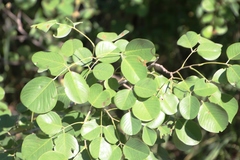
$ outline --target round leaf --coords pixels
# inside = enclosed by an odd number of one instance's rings
[[[109,160],[121,160],[122,158],[122,150],[120,149],[121,148],[116,145],[112,145],[111,147],[112,149],[112,153],[110,157],[109,156]]]
[[[213,60],[217,59],[220,55],[221,53],[221,49],[222,45],[213,43],[201,43],[198,47],[197,51],[200,56],[207,60]]]
[[[90,87],[90,91],[88,100],[91,105],[97,108],[103,108],[111,103],[111,94],[108,90],[104,90],[103,92],[103,86],[97,83],[95,84]]]
[[[63,154],[69,159],[75,156],[79,151],[79,147],[78,142],[76,138],[70,134],[66,133],[62,133],[64,134],[60,134],[54,141],[55,145],[55,150]]]
[[[150,146],[153,146],[155,143],[157,139],[157,134],[155,130],[150,129],[147,127],[143,127],[143,129],[142,138],[145,143]]]
[[[228,116],[225,110],[219,106],[215,104],[207,102],[206,102],[201,105],[200,110],[198,116],[198,120],[201,127],[210,132],[217,133],[222,131],[227,128],[228,122]]]
[[[48,159],[55,160],[67,160],[66,156],[63,154],[59,152],[53,151],[49,151],[40,156],[38,160],[44,160]]]
[[[157,97],[153,96],[154,97],[151,97],[144,101],[136,101],[136,102],[132,108],[132,111],[135,116],[139,119],[143,121],[148,121],[152,120],[157,117],[160,111],[160,105],[159,101]]]
[[[96,49],[95,52],[97,57],[101,62],[110,63],[116,62],[120,57],[120,55],[119,51],[115,45],[111,42],[106,41],[102,41],[100,42],[96,45]]]
[[[47,77],[38,77],[33,79],[25,85],[21,92],[20,98],[22,103],[29,109],[33,112],[38,113],[44,113],[52,110],[55,106],[57,102],[57,89],[53,80]]]
[[[76,50],[82,48],[83,46],[83,44],[80,40],[76,39],[71,39],[69,40],[68,40],[62,45],[61,50],[60,52],[62,52],[60,53],[68,57],[74,54]]]
[[[217,70],[214,74],[212,78],[212,82],[213,81],[217,83],[223,84],[227,84],[228,82],[226,73],[226,69],[224,68],[220,68],[222,69]]]
[[[95,139],[90,143],[89,147],[90,153],[91,154],[93,158],[97,159],[98,158],[102,160],[110,159],[108,158],[110,157],[112,153],[112,149],[110,144],[105,141],[103,137],[99,137]]]
[[[149,78],[145,78],[140,80],[135,84],[134,88],[134,92],[135,92],[137,96],[144,98],[147,98],[151,96],[156,93],[157,89],[157,85],[155,81],[153,79]]]
[[[123,152],[125,156],[125,158],[129,159],[130,160],[142,160],[146,158],[150,153],[149,147],[141,141],[139,139],[135,138],[130,138],[124,146],[123,148]]]
[[[62,124],[61,119],[58,114],[57,114],[54,112],[51,111],[45,114],[39,115],[36,120],[41,130],[45,133],[49,135],[52,135],[57,133],[61,131],[62,127]]]
[[[160,97],[160,103],[161,109],[164,113],[168,115],[172,115],[176,113],[177,112],[177,108],[179,101],[177,97],[174,94],[168,93],[165,94]]]
[[[202,137],[201,130],[199,126],[193,121],[187,121],[183,119],[179,119],[176,124],[175,126],[175,130],[178,137],[181,141],[187,145],[194,146],[192,145],[196,145],[201,142]]]
[[[238,88],[240,88],[240,65],[233,65],[228,68],[227,69],[226,73],[228,81],[230,84]]]
[[[5,94],[5,93],[4,89],[0,87],[0,100],[2,100]]]
[[[218,91],[218,87],[212,83],[205,82],[205,80],[204,79],[200,79],[196,81],[194,88],[194,90],[193,90],[196,95],[204,97],[209,96],[217,91]]]
[[[98,137],[100,134],[101,129],[99,125],[97,124],[95,119],[93,119],[93,120],[85,122],[82,126],[81,130],[81,134],[83,137],[84,138],[88,140],[92,140]]]
[[[25,159],[37,159],[43,154],[49,151],[52,151],[53,145],[52,139],[50,138],[40,138],[34,134],[27,135],[24,139],[22,146],[22,158]]]
[[[104,81],[104,87],[108,89],[117,90],[119,87],[120,86],[117,80],[118,79],[112,78],[110,78]]]
[[[192,31],[190,31],[188,32],[180,37],[180,38],[177,42],[178,45],[186,48],[192,48],[197,44],[199,39],[199,35]]]
[[[147,62],[152,60],[155,56],[155,48],[154,44],[151,41],[144,39],[137,38],[139,39],[135,39],[129,42],[126,47],[125,51],[125,55],[130,56],[128,55],[133,55],[141,57],[143,60],[147,61]]]
[[[72,57],[73,57],[73,61],[77,64],[81,66],[89,66],[91,64],[93,55],[92,54],[90,50],[84,47],[82,48],[80,48],[76,49]]]
[[[235,43],[231,45],[227,48],[226,54],[227,52],[227,56],[229,60],[240,60],[240,53],[239,49],[240,47],[240,43]]]
[[[87,102],[89,94],[89,86],[87,84],[85,79],[79,74],[75,72],[69,72],[65,75],[64,80],[65,91],[70,100],[71,100],[76,103],[80,103],[81,104]]]
[[[175,132],[173,134],[173,142],[174,144],[177,148],[178,149],[182,151],[186,151],[191,149],[193,147],[188,145],[187,145],[180,140],[179,139]]]
[[[114,99],[114,103],[116,106],[118,108],[122,110],[127,110],[131,108],[132,108],[132,107],[135,103],[137,99],[136,98],[134,95],[132,90],[128,89],[125,89],[118,91],[115,96]]]
[[[114,43],[118,48],[121,52],[124,52],[128,43],[130,43],[128,41],[124,39],[121,39],[119,40]]]
[[[128,134],[129,135],[134,135],[138,133],[140,131],[141,127],[141,121],[138,119],[137,119],[131,115],[131,112],[127,112],[121,119],[120,124],[120,126],[124,133]]]
[[[57,29],[57,34],[55,35],[56,34],[52,35],[56,38],[61,38],[65,37],[70,33],[72,29],[71,26],[64,24],[59,24],[58,28]]]
[[[202,6],[205,11],[209,12],[213,12],[215,9],[215,0],[203,0],[201,3]]]
[[[156,118],[146,124],[146,126],[152,129],[156,129],[157,128],[163,123],[165,118],[165,114],[161,111],[160,111]]]
[[[128,81],[133,84],[137,83],[138,81],[147,77],[147,68],[145,63],[139,57],[135,56],[128,56],[122,60],[121,66],[121,70],[123,74]]]
[[[112,125],[111,125],[104,127],[104,131],[103,129],[104,135],[105,137],[108,142],[112,144],[114,144],[119,140],[116,138],[114,126]]]
[[[96,78],[100,80],[104,80],[108,79],[113,75],[114,71],[114,69],[112,65],[107,63],[100,63],[96,65],[93,70],[93,73]]]
[[[182,116],[186,119],[192,119],[196,117],[198,113],[200,107],[200,103],[196,97],[192,96],[188,95],[190,96],[187,96],[180,101],[179,106],[179,110]]]

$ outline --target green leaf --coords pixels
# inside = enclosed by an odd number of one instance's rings
[[[85,79],[79,74],[75,72],[68,72],[64,77],[64,81],[65,91],[70,100],[71,100],[76,103],[80,103],[81,104],[87,102],[89,95],[89,90],[90,90],[88,85],[87,84]]]
[[[4,98],[5,92],[3,88],[1,86],[0,89],[0,100],[2,100]]]
[[[67,57],[71,56],[75,53],[77,49],[79,49],[83,47],[83,44],[80,40],[76,39],[69,39],[71,40],[67,40],[66,43],[65,41],[61,48],[61,51],[60,51],[62,55],[67,56]]]
[[[108,63],[98,63],[93,69],[93,73],[96,78],[100,80],[104,80],[108,79],[113,75],[114,71],[114,69],[112,65]]]
[[[95,119],[93,119],[93,120],[85,122],[84,123],[82,126],[81,130],[81,134],[84,139],[91,140],[95,139],[95,138],[99,137],[101,129],[99,125],[97,124]]]
[[[152,129],[156,129],[157,128],[163,123],[165,119],[165,115],[164,112],[160,111],[156,118],[155,118],[151,121],[147,123],[146,122],[146,126]]]
[[[101,62],[110,63],[116,62],[120,57],[120,52],[119,54],[120,50],[111,42],[107,41],[103,41],[99,42],[96,46],[95,52],[97,57]]]
[[[155,130],[149,129],[149,128],[144,126],[143,128],[142,139],[144,142],[146,144],[150,146],[153,146],[155,143],[157,139],[157,134]]]
[[[59,152],[53,151],[49,151],[47,152],[46,152],[42,155],[40,156],[38,160],[44,160],[48,159],[55,160],[67,160],[67,157],[63,154]]]
[[[203,103],[200,108],[200,110],[198,116],[198,120],[201,127],[206,130],[210,132],[215,133],[222,132],[227,127],[228,123],[228,116],[225,110],[219,106],[215,104],[207,102],[203,102]]]
[[[155,56],[155,52],[156,52],[154,44],[150,41],[145,39],[143,39],[137,38],[139,39],[135,39],[129,42],[126,47],[125,51],[125,55],[128,56],[133,55],[141,57],[141,59],[142,59],[147,62],[151,61]]]
[[[112,145],[111,147],[112,149],[112,153],[110,157],[109,156],[109,160],[122,160],[122,151],[119,146],[115,145]]]
[[[194,86],[194,90],[193,90],[196,95],[204,97],[209,96],[217,91],[218,91],[218,87],[212,83],[205,82],[205,81],[202,77],[202,79],[197,80]]]
[[[51,20],[49,21],[37,24],[30,26],[33,28],[37,28],[45,32],[47,32],[53,25],[57,23],[57,21],[55,20]]]
[[[123,132],[129,135],[134,135],[138,133],[141,129],[141,121],[132,116],[131,112],[127,112],[121,119],[120,122],[120,126]]]
[[[57,94],[57,89],[53,80],[47,77],[38,77],[33,79],[25,85],[21,92],[20,98],[22,103],[29,109],[33,112],[38,113],[44,113],[52,110],[55,106],[57,102],[58,95]]]
[[[58,92],[58,99],[57,103],[56,108],[65,109],[67,109],[68,108],[71,101],[66,94],[64,87],[62,86],[63,87],[59,87],[57,88]]]
[[[179,101],[177,97],[174,94],[168,93],[165,94],[160,97],[160,105],[161,109],[164,113],[168,115],[172,115],[176,113],[177,112],[177,108]]]
[[[228,81],[230,84],[238,88],[240,88],[240,65],[233,65],[228,68],[227,69],[226,73]]]
[[[149,78],[145,78],[140,80],[135,84],[134,88],[134,92],[135,92],[137,96],[144,98],[147,98],[151,96],[156,93],[157,89],[157,86],[156,81],[152,80],[154,79]]]
[[[149,147],[141,141],[139,139],[135,138],[130,138],[124,146],[123,148],[123,152],[125,156],[125,158],[126,158],[130,160],[142,160],[146,158],[150,153]]]
[[[132,108],[132,111],[134,115],[135,116],[139,119],[143,121],[149,121],[154,119],[155,118],[156,118],[160,111],[160,106],[159,99],[157,97],[153,96],[154,97],[151,97],[144,101],[136,101],[136,102]]]
[[[105,90],[103,92],[103,86],[97,83],[95,84],[90,87],[90,91],[88,100],[91,105],[97,108],[104,108],[104,107],[109,105],[111,102],[111,95],[109,91]]]
[[[22,155],[23,159],[30,160],[37,159],[43,154],[49,151],[52,151],[53,147],[53,143],[51,138],[41,138],[34,134],[27,135],[24,139],[22,146]]]
[[[172,134],[172,130],[169,126],[165,125],[162,125],[158,127],[158,129],[160,133],[160,137],[161,139],[165,136],[170,136]]]
[[[202,6],[205,11],[209,12],[213,12],[215,9],[215,0],[203,0],[201,3]]]
[[[121,52],[124,52],[126,49],[126,47],[129,42],[128,41],[124,39],[119,39],[121,40],[118,40],[114,43]]]
[[[76,156],[79,151],[79,147],[78,142],[76,138],[70,134],[66,133],[63,133],[59,135],[54,141],[55,146],[54,149],[59,152],[63,154],[69,159],[75,156]]]
[[[214,74],[212,78],[212,81],[220,84],[228,84],[228,82],[226,72],[226,68],[222,68],[218,70],[217,70]]]
[[[92,62],[93,57],[92,52],[88,49],[84,47],[82,48],[75,49],[77,50],[75,51],[73,56],[72,57],[74,62],[77,64],[81,66],[89,66]]]
[[[210,102],[217,104],[220,106],[227,112],[228,116],[228,122],[231,123],[232,123],[233,118],[234,118],[238,111],[238,101],[232,96],[227,94],[221,93],[220,91],[215,93],[209,97]]]
[[[70,26],[66,24],[59,24],[59,25],[57,29],[57,34],[55,35],[56,34],[52,35],[56,38],[61,38],[65,37],[70,33],[72,29],[71,26]]]
[[[175,126],[175,130],[176,134],[181,141],[187,145],[189,145],[191,146],[199,144],[202,138],[201,130],[199,126],[193,121],[187,121],[184,119],[179,119],[176,124]]]
[[[128,33],[130,32],[127,30],[125,30],[118,35],[116,33],[112,32],[102,32],[98,33],[97,37],[102,40],[107,41],[114,41],[118,39],[119,39],[124,36]]]
[[[174,145],[176,146],[176,148],[182,151],[187,151],[191,149],[192,149],[193,146],[186,145],[186,144],[181,141],[178,137],[175,132],[174,132],[172,137]]]
[[[201,43],[198,47],[197,51],[200,56],[206,60],[214,60],[218,58],[221,54],[221,51],[222,45],[214,43]]]
[[[147,77],[147,68],[145,63],[139,57],[135,56],[128,56],[122,60],[121,66],[121,70],[123,74],[128,81],[133,84],[136,84],[138,81]]]
[[[104,87],[107,89],[118,90],[118,89],[120,86],[117,80],[118,79],[112,78],[110,78],[104,81]]]
[[[110,157],[112,153],[112,149],[110,144],[105,141],[103,137],[99,137],[95,139],[90,143],[89,148],[90,154],[91,154],[93,158],[97,159],[98,158],[102,160],[110,159],[108,158]]]
[[[109,143],[114,144],[119,140],[117,139],[115,133],[115,129],[113,125],[109,125],[105,127],[104,128],[103,133],[104,131],[104,136]]]
[[[130,89],[123,89],[119,91],[118,91],[115,96],[114,99],[114,103],[116,106],[118,108],[122,110],[127,110],[131,108],[132,108],[132,107],[135,103],[137,99],[136,98],[134,95],[132,90]]]
[[[47,70],[48,68],[53,76],[57,76],[61,75],[65,73],[64,70],[68,69],[67,68],[67,64],[65,62],[64,58],[59,54],[52,52],[45,52],[41,51],[36,53],[32,56],[32,60],[35,65],[39,68],[39,71],[37,72],[41,72]]]
[[[199,35],[192,31],[190,31],[188,32],[180,37],[180,38],[177,42],[178,45],[186,48],[192,48],[197,44],[199,39]]]
[[[200,107],[200,103],[196,97],[190,95],[185,97],[180,101],[179,106],[179,110],[180,112],[183,117],[183,118],[188,119],[192,119],[196,117],[198,113]]]
[[[213,25],[208,25],[204,27],[201,31],[202,36],[208,38],[208,39],[212,38],[213,34],[213,29],[214,29]]]
[[[60,132],[62,128],[62,124],[61,119],[57,113],[51,111],[45,114],[39,115],[36,120],[41,130],[45,133],[49,135],[52,135]]]

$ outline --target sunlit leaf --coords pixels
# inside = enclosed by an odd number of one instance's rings
[[[116,33],[112,32],[102,32],[98,33],[97,37],[102,40],[107,41],[114,41],[121,38],[122,37],[128,33],[130,32],[126,30],[123,31],[123,32],[118,35]]]
[[[57,29],[57,34],[55,35],[56,34],[52,35],[56,38],[61,38],[65,37],[70,33],[72,29],[71,26],[70,26],[66,24],[59,24],[59,25]]]
[[[144,98],[147,98],[151,96],[155,93],[156,93],[157,89],[157,87],[156,83],[153,79],[149,78],[145,78],[140,80],[135,84],[134,88],[134,92],[135,92],[137,96]]]
[[[160,105],[161,109],[164,113],[168,115],[172,115],[176,113],[177,112],[177,108],[179,101],[177,97],[173,94],[169,93],[165,93],[167,94],[161,95],[160,100]]]
[[[104,87],[108,89],[117,90],[120,86],[117,80],[118,79],[112,78],[110,78],[104,81]]]
[[[205,11],[210,12],[214,11],[215,9],[215,0],[203,0],[201,3],[202,6]]]
[[[180,37],[180,38],[177,42],[178,45],[186,48],[192,48],[197,44],[199,39],[199,35],[196,33],[192,31],[190,31],[188,32]]]
[[[33,79],[25,85],[21,92],[20,98],[22,103],[29,109],[34,112],[37,113],[44,113],[49,111],[53,109],[55,106],[57,102],[58,97],[57,94],[57,89],[53,80],[47,77],[38,77]]]
[[[114,71],[114,69],[112,65],[108,63],[100,63],[96,65],[93,69],[93,73],[96,78],[100,80],[104,80],[108,79],[113,75]]]
[[[89,148],[90,154],[91,154],[93,158],[97,159],[98,158],[102,160],[106,160],[107,159],[111,156],[112,152],[112,149],[110,144],[105,141],[103,137],[99,137],[95,139],[90,143]]]
[[[99,125],[97,124],[95,119],[93,119],[93,120],[85,122],[82,127],[81,130],[81,134],[83,137],[84,138],[88,140],[92,140],[96,138],[100,135],[100,131],[101,129]]]
[[[122,151],[119,146],[115,145],[113,145],[111,146],[112,150],[112,153],[110,157],[109,156],[109,160],[121,160],[122,158]]]
[[[107,141],[112,144],[115,144],[118,140],[115,134],[115,129],[113,125],[109,125],[105,127],[104,128],[103,133],[104,131],[104,135]]]
[[[229,60],[240,60],[240,53],[239,49],[240,47],[240,43],[235,43],[231,45],[227,48],[226,54],[227,52],[227,56]]]
[[[63,57],[59,54],[52,52],[45,52],[41,51],[36,53],[32,56],[32,60],[34,64],[38,67],[40,72],[45,70],[49,69],[52,75],[54,76],[61,75],[65,73],[67,68],[67,65]]]
[[[226,68],[222,68],[218,70],[214,73],[214,74],[212,78],[212,82],[213,81],[220,84],[227,84],[228,82],[226,72]]]
[[[76,39],[70,39],[65,42],[63,44],[61,48],[61,51],[60,51],[62,55],[64,55],[68,57],[72,55],[77,51],[75,50],[82,48],[83,46],[83,44],[80,40]]]
[[[121,130],[122,128],[123,132],[129,135],[134,135],[138,133],[140,131],[141,127],[141,121],[138,119],[132,116],[131,112],[127,112],[121,119],[120,124]]]
[[[55,146],[54,149],[59,152],[65,155],[68,159],[73,157],[76,156],[76,155],[79,151],[79,146],[78,142],[76,138],[70,134],[66,133],[63,133],[59,135],[54,141]]]
[[[5,93],[4,89],[0,87],[0,100],[2,100],[5,94]]]
[[[121,109],[122,110],[127,110],[131,108],[132,108],[132,107],[135,103],[137,99],[136,98],[134,95],[132,90],[128,89],[125,89],[118,91],[115,96],[114,98],[114,102],[117,108]]]
[[[52,20],[45,22],[33,25],[31,27],[40,29],[41,30],[45,32],[47,32],[53,25],[57,23],[57,21],[55,20]]]
[[[218,87],[212,83],[207,82],[206,83],[204,79],[200,79],[196,81],[194,86],[194,90],[193,90],[195,94],[198,94],[196,95],[204,97],[209,96],[214,93],[218,90]]]
[[[191,149],[193,146],[186,145],[186,144],[181,141],[178,137],[174,131],[173,136],[173,142],[174,144],[177,148],[178,149],[182,151],[186,151]]]
[[[240,65],[233,65],[228,68],[227,69],[226,73],[228,81],[230,84],[238,88],[240,88]]]
[[[202,138],[201,130],[199,126],[193,121],[187,121],[184,119],[179,119],[176,124],[175,127],[175,131],[179,139],[184,143],[191,146],[199,144]]]
[[[49,135],[52,135],[57,133],[61,131],[62,127],[62,124],[61,119],[57,113],[55,112],[49,111],[51,112],[49,112],[45,114],[39,115],[36,120],[41,130],[45,133]]]
[[[43,154],[49,151],[52,151],[53,147],[53,143],[51,138],[41,138],[34,134],[27,135],[24,139],[22,146],[22,153],[23,159],[37,159]]]
[[[147,99],[148,100],[140,101],[135,101],[137,102],[133,105],[132,109],[134,116],[135,116],[139,119],[143,121],[149,121],[154,119],[155,118],[156,118],[160,111],[160,105],[159,101],[157,97],[154,96]]]
[[[227,127],[228,123],[228,117],[227,113],[224,109],[217,105],[212,103],[206,102],[205,102],[201,105],[200,110],[198,116],[198,120],[201,127],[207,131],[215,133],[222,132]]]
[[[121,52],[124,52],[128,43],[130,42],[124,39],[119,39],[121,40],[118,40],[114,43],[118,48]]]
[[[143,129],[142,138],[145,143],[150,146],[153,146],[155,143],[157,139],[157,135],[156,131],[151,129],[147,127],[143,127]]]
[[[197,51],[199,55],[203,58],[207,60],[213,60],[217,59],[220,55],[221,53],[221,49],[222,45],[214,43],[201,43],[198,47]]]
[[[155,48],[154,44],[150,41],[145,39],[135,39],[131,41],[127,44],[125,51],[125,55],[130,56],[128,55],[133,55],[141,57],[141,59],[142,59],[147,62],[152,60],[155,56]]]
[[[134,84],[138,82],[138,81],[147,77],[147,68],[145,63],[139,57],[135,56],[128,56],[122,60],[121,66],[121,70],[123,74],[130,83]]]
[[[70,100],[72,100],[74,102],[82,104],[83,103],[87,102],[89,95],[89,90],[90,90],[88,85],[87,84],[85,79],[79,74],[75,72],[68,72],[64,77],[64,81],[65,91]]]
[[[40,156],[38,160],[44,160],[48,159],[55,160],[67,160],[67,157],[63,154],[61,152],[53,151],[49,151],[47,152],[46,152],[42,155]]]
[[[84,47],[83,48],[79,48],[75,50],[74,55],[71,57],[73,57],[73,61],[77,64],[83,66],[89,66],[91,64],[93,57],[92,52],[88,49]]]
[[[144,159],[150,154],[150,151],[147,145],[138,139],[136,138],[130,138],[124,146],[123,148],[123,152],[125,156],[125,158],[126,158],[130,160],[134,160],[139,159],[137,160]]]
[[[200,107],[200,103],[196,97],[190,95],[185,97],[180,101],[179,106],[179,110],[182,116],[186,119],[192,119],[196,117],[198,113]]]
[[[156,118],[155,118],[151,121],[147,123],[146,122],[146,126],[152,129],[156,129],[158,127],[164,122],[165,118],[165,113],[161,111],[160,111]]]

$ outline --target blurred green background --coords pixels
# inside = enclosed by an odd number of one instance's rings
[[[190,30],[200,33],[204,36],[218,43],[223,44],[223,53],[225,53],[227,46],[235,42],[238,42],[240,38],[239,0],[10,0],[0,0],[0,74],[1,86],[5,91],[5,96],[4,101],[13,114],[18,114],[16,107],[19,102],[19,95],[22,88],[29,80],[38,75],[37,68],[31,63],[31,56],[36,52],[42,50],[58,50],[63,42],[70,38],[78,38],[82,40],[85,46],[92,46],[84,37],[73,32],[66,38],[60,39],[56,39],[52,36],[55,32],[54,28],[47,33],[45,33],[30,27],[33,24],[44,22],[49,20],[56,19],[60,22],[66,21],[65,16],[75,22],[84,22],[76,27],[83,32],[95,42],[97,42],[96,34],[102,31],[119,33],[127,28],[130,32],[125,38],[129,40],[136,38],[145,38],[151,40],[155,45],[160,58],[158,62],[163,65],[171,71],[178,68],[190,52],[176,45],[178,38],[183,34]],[[240,122],[240,114],[238,113],[234,120],[233,124],[229,125],[228,129],[219,135],[206,133],[202,143],[189,152],[183,152],[179,151],[170,143],[165,146],[170,154],[171,158],[180,160],[185,159],[221,159],[225,160],[240,159],[240,130],[238,129]],[[217,66],[200,68],[204,74],[209,76],[217,70]],[[202,58],[193,56],[188,62],[189,64],[202,62]],[[232,91],[232,92],[239,101],[239,91]],[[223,55],[218,60],[225,62],[227,58]],[[187,72],[183,75],[186,77],[193,73]]]

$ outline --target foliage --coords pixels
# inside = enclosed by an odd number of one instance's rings
[[[232,44],[227,50],[228,62],[221,62],[215,61],[221,54],[222,45],[213,42],[191,31],[181,36],[177,43],[178,45],[189,49],[190,53],[180,68],[172,72],[168,71],[164,66],[156,63],[158,58],[155,52],[155,46],[151,41],[139,38],[128,41],[121,38],[128,32],[125,31],[119,34],[104,32],[97,34],[101,41],[95,45],[92,41],[75,27],[78,23],[74,23],[70,21],[71,25],[59,23],[55,20],[31,26],[47,32],[51,26],[57,25],[57,34],[53,37],[60,38],[67,36],[71,30],[75,30],[90,40],[92,47],[92,51],[84,47],[81,41],[76,39],[70,39],[65,42],[58,52],[48,51],[41,51],[34,54],[31,61],[39,68],[38,72],[50,71],[52,78],[45,76],[41,76],[34,78],[25,85],[21,93],[22,104],[33,113],[30,124],[33,134],[28,135],[24,138],[20,152],[15,157],[26,159],[44,159],[47,155],[57,159],[87,159],[98,159],[120,159],[124,157],[128,159],[158,159],[167,156],[153,150],[154,146],[159,145],[158,141],[172,135],[174,144],[181,150],[186,150],[200,143],[203,137],[201,129],[213,133],[218,133],[224,131],[229,123],[231,123],[238,110],[237,100],[231,95],[224,92],[223,84],[239,89],[240,80],[239,65],[229,63],[240,59],[238,48],[239,43]],[[206,78],[196,67],[215,64],[222,66],[210,79]],[[187,61],[194,54],[199,54],[206,62],[196,64],[186,65]],[[185,78],[181,75],[181,70],[189,69],[196,72],[197,76],[193,75]],[[11,128],[7,128],[2,134],[9,132]],[[164,77],[163,73],[169,75]]]

